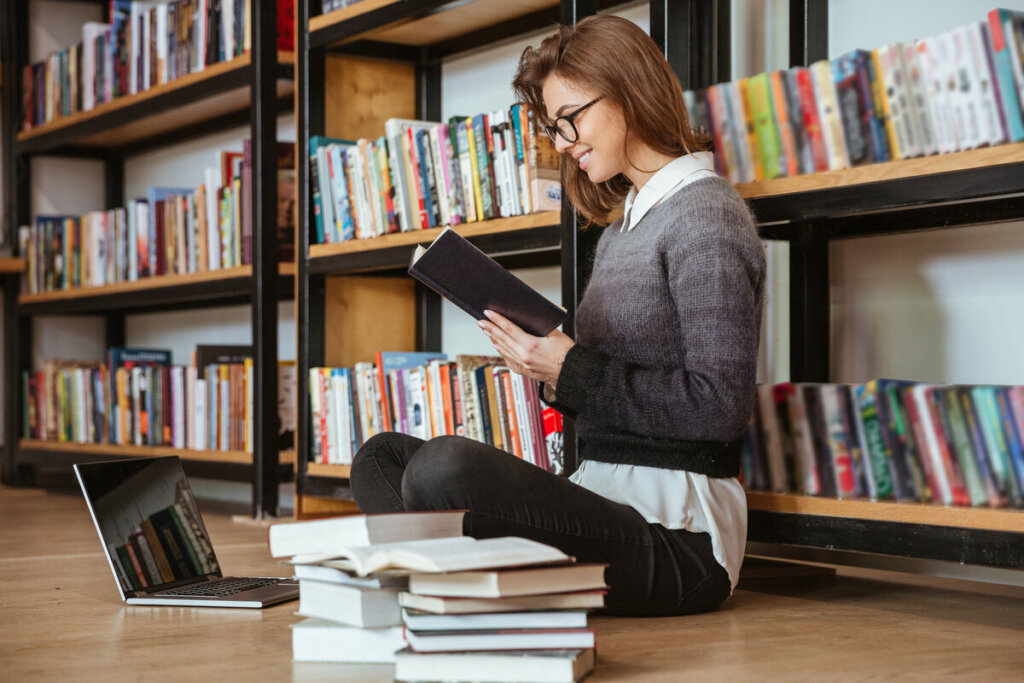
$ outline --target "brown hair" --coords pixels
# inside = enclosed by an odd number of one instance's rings
[[[585,18],[573,26],[560,25],[556,33],[543,40],[538,47],[528,46],[522,54],[512,86],[518,99],[530,108],[538,122],[549,123],[542,93],[544,82],[552,75],[591,89],[621,111],[627,131],[627,140],[636,139],[658,152],[674,156],[710,149],[709,137],[697,135],[690,126],[680,83],[654,41],[635,24],[625,19],[611,15],[596,15]],[[563,159],[561,165],[562,184],[570,200],[590,222],[603,220],[629,191],[630,181],[622,174],[601,183],[593,183],[577,165],[568,163]]]

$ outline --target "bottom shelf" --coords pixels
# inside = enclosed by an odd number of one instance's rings
[[[1024,569],[1024,510],[957,508],[920,504],[828,499],[786,494],[748,492],[748,541],[877,554],[1012,569]]]

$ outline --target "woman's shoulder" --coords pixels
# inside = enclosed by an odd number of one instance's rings
[[[704,236],[733,237],[747,240],[758,239],[756,223],[748,205],[729,181],[716,174],[693,181],[682,188],[664,202],[665,216],[669,224],[675,223],[681,228],[682,236],[692,239],[699,239]]]

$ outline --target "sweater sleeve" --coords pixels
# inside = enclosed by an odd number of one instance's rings
[[[756,237],[749,213],[729,204],[716,209],[723,221],[736,221],[727,229],[720,224],[701,231],[693,240],[676,240],[666,247],[664,264],[681,331],[685,362],[683,367],[641,367],[577,345],[566,356],[557,383],[557,402],[608,428],[657,439],[729,441],[741,436],[753,410],[764,269],[763,249]]]

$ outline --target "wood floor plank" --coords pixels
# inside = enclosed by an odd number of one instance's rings
[[[995,595],[839,575],[747,580],[720,611],[690,617],[653,619],[591,618],[598,642],[598,667],[589,681],[675,682],[685,680],[748,681],[951,680],[1021,681],[1024,663],[1024,592]],[[120,600],[87,511],[79,495],[0,488],[0,659],[4,681],[181,681],[185,680],[343,682],[373,683],[392,680],[392,667],[292,663],[289,625],[296,622],[296,602],[259,610],[148,607],[126,607]],[[288,571],[266,553],[266,528],[232,522],[230,511],[199,501],[218,555],[227,574],[288,575]]]

